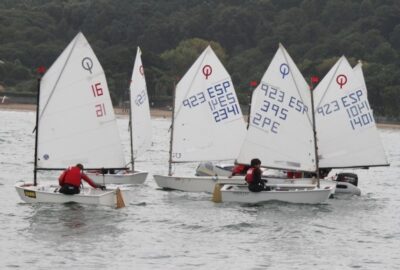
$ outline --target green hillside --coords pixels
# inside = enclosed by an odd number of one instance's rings
[[[49,67],[79,30],[87,37],[105,70],[114,104],[123,99],[128,87],[137,46],[141,46],[150,99],[157,106],[171,100],[173,81],[182,76],[203,49],[210,43],[224,63],[234,82],[242,103],[246,104],[251,80],[260,80],[280,42],[284,45],[306,78],[316,74],[322,78],[343,53],[354,66],[359,58],[363,61],[369,99],[376,115],[400,119],[400,1],[392,0],[222,0],[76,0],[1,0],[0,5],[0,84],[9,91],[24,92],[35,92],[35,68],[41,65]]]

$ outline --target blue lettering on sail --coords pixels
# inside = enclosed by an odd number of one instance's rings
[[[147,94],[146,96],[146,92],[147,91],[143,90],[136,96],[135,101],[135,103],[138,107],[142,105],[146,100]]]
[[[208,87],[205,91],[202,91],[183,100],[182,105],[190,109],[195,108],[203,104],[207,104],[213,118],[214,122],[221,122],[225,120],[232,120],[236,116],[240,116],[240,107],[230,80],[226,80],[213,85]]]
[[[300,114],[304,114],[308,112],[308,108],[300,99],[293,96],[288,95],[284,90],[261,81],[260,88],[262,95],[263,99],[258,108],[253,108],[254,112],[252,117],[250,120],[250,124],[263,130],[277,134],[279,133],[279,128],[291,115]]]
[[[361,89],[359,89],[342,97],[324,104],[320,106],[316,109],[316,113],[323,117],[327,117],[341,110],[345,110],[348,117],[351,128],[354,130],[368,125],[374,123],[374,120],[372,115],[372,111],[370,108],[366,97]]]

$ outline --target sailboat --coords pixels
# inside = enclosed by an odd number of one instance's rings
[[[177,163],[216,160],[232,160],[236,158],[245,135],[246,127],[232,81],[228,73],[210,46],[208,46],[197,59],[175,87],[171,131],[169,158],[169,175],[154,175],[155,182],[162,188],[196,192],[212,192],[217,181],[236,181],[227,177],[222,178],[206,176],[172,176],[172,163]],[[243,176],[237,181],[244,183]]]
[[[17,192],[23,201],[30,203],[60,203],[75,202],[85,204],[116,206],[123,198],[119,189],[113,190],[101,190],[85,187],[81,188],[81,193],[76,195],[67,195],[59,193],[59,186],[52,184],[39,184],[37,180],[37,171],[63,170],[69,166],[79,163],[84,164],[86,169],[125,169],[125,163],[116,121],[104,72],[97,58],[85,37],[82,33],[78,33],[42,78],[38,78],[38,89],[35,136],[34,177],[33,183],[19,182],[15,185]]]
[[[325,77],[315,90],[317,100],[320,104],[316,108],[316,122],[320,165],[320,169],[369,167],[374,166],[385,166],[389,165],[379,136],[367,97],[367,91],[361,61],[351,70],[350,65],[343,56]],[[321,180],[321,187],[332,185],[332,181],[336,182],[335,195],[347,194],[360,195],[361,191],[358,185],[358,176],[353,173],[342,172]],[[309,178],[287,179],[281,178],[267,177],[270,184],[294,182],[300,184],[308,184],[313,181]],[[223,166],[210,166],[209,173],[221,175],[229,175],[231,165]],[[291,141],[290,137],[295,131],[297,135],[300,128],[296,128],[292,133],[288,132],[285,141]],[[341,113],[340,105],[349,107]],[[333,100],[325,104],[320,98]],[[350,79],[353,85],[346,85]],[[291,151],[297,148],[290,147]],[[265,149],[268,154],[270,149]],[[277,145],[274,141],[271,145]],[[217,171],[214,167],[219,167]]]
[[[373,113],[367,98],[367,90],[362,70],[362,66],[361,61],[352,69],[346,58],[343,55],[331,69],[315,90],[315,100],[316,108],[315,112],[319,152],[320,167],[332,169],[349,168],[367,168],[377,166],[388,166],[389,164],[374,120]],[[338,179],[337,191],[344,193],[353,193],[358,189],[361,193],[357,186],[358,179],[357,174],[347,173],[338,174],[344,179]],[[348,178],[355,181],[347,181]]]
[[[148,172],[137,170],[135,170],[135,160],[147,150],[150,148],[151,142],[151,120],[149,102],[144,72],[141,57],[141,51],[138,46],[134,64],[130,86],[130,103],[129,120],[130,142],[131,161],[130,162],[132,167],[131,170],[120,170],[119,172],[109,173],[90,173],[89,175],[96,183],[113,184],[143,184],[147,177]]]
[[[251,159],[257,157],[262,161],[262,166],[273,169],[314,172],[318,170],[317,149],[315,145],[312,97],[308,85],[290,56],[281,43],[279,47],[260,83],[253,92],[248,130],[237,160],[241,164],[249,164]],[[227,202],[258,203],[275,200],[293,203],[303,203],[312,204],[325,202],[334,191],[335,185],[332,181],[320,188],[319,178],[302,182],[297,181],[293,184],[291,179],[268,179],[267,185],[271,187],[271,191],[252,192],[248,190],[247,186],[239,185],[225,185],[221,190],[221,201]]]

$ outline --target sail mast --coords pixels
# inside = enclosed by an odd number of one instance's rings
[[[132,172],[134,172],[134,162],[133,145],[133,137],[132,124],[133,126],[132,119],[132,95],[131,90],[129,90],[130,94],[129,112],[129,122],[130,140],[130,144],[131,156],[131,160]]]
[[[44,67],[39,67],[38,69],[38,73],[39,75],[37,81],[37,92],[36,111],[36,115],[35,134],[35,142],[34,161],[34,186],[37,186],[37,170],[38,150],[38,139],[39,115],[39,111],[40,105],[39,107],[40,99],[40,85],[42,76],[44,72]]]
[[[248,130],[250,124],[251,110],[252,100],[254,92],[257,87],[257,83],[253,81],[251,82],[250,83],[250,94],[248,110],[247,124],[246,129]]]
[[[171,176],[172,176],[172,151],[174,130],[175,106],[176,87],[176,83],[174,80],[173,95],[173,103],[171,121],[171,134],[170,139],[169,156],[169,160],[168,175]]]
[[[320,188],[320,183],[319,164],[318,151],[317,138],[316,125],[315,120],[314,101],[314,97],[313,93],[314,87],[314,78],[316,77],[312,77],[311,80],[310,90],[311,98],[311,102],[312,122],[313,129],[314,143],[315,159],[316,171],[317,183],[317,187]]]

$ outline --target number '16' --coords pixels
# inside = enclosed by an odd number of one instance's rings
[[[93,85],[91,85],[93,95],[95,96],[93,97],[102,96],[103,94],[103,90],[101,84],[102,83],[96,83]]]

